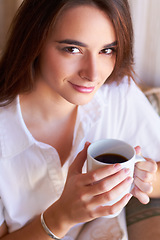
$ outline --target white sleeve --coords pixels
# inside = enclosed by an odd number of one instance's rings
[[[2,225],[4,221],[3,208],[3,204],[1,198],[0,199],[0,227]]]
[[[107,138],[117,138],[123,140],[127,142],[134,147],[136,146],[140,146],[142,150],[142,155],[145,157],[151,158],[156,161],[160,161],[160,118],[146,97],[136,85],[132,80],[130,86],[126,80],[118,86],[115,84],[113,84],[107,88],[104,88],[104,96],[107,102],[107,105],[104,113],[105,117],[106,127],[105,133]],[[102,124],[105,126],[105,123]]]
[[[128,140],[128,142],[134,146],[138,145],[142,147],[142,153],[145,157],[149,157],[154,159],[156,161],[160,161],[160,118],[149,102],[147,98],[145,96],[134,83],[132,83],[129,89],[124,102],[125,103],[120,106],[123,108],[123,114],[118,115],[122,116],[121,121],[123,121],[123,126],[121,123],[121,130],[119,127],[119,134],[121,131],[121,134],[125,136]],[[128,136],[125,135],[127,134]]]

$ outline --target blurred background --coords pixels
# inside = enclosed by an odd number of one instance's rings
[[[152,87],[160,87],[160,15],[160,0],[129,0],[131,8],[134,29],[135,39],[134,51],[135,57],[135,69],[138,75],[140,80],[145,84]],[[23,0],[0,0],[0,49],[2,49],[4,45],[6,39],[6,35],[11,21],[13,17],[16,10]]]

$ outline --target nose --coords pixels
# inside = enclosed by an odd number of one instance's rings
[[[98,64],[96,56],[94,56],[90,54],[87,55],[83,57],[85,58],[82,59],[81,68],[79,72],[79,76],[83,79],[85,79],[89,81],[97,81],[99,77]]]

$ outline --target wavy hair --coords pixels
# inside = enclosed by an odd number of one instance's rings
[[[0,61],[0,106],[7,105],[15,99],[17,95],[29,92],[33,90],[35,83],[35,74],[36,74],[39,56],[44,45],[51,30],[53,31],[53,26],[56,22],[56,19],[61,16],[62,12],[71,7],[79,5],[95,5],[109,16],[114,26],[117,39],[117,46],[116,61],[114,69],[112,73],[106,81],[108,84],[114,81],[120,83],[122,78],[126,75],[130,78],[133,78],[134,74],[133,65],[133,31],[129,5],[127,0],[52,0],[48,1],[44,0],[24,0],[17,12],[12,23],[8,40],[2,54]]]

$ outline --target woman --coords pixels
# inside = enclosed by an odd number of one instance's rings
[[[127,204],[132,195],[128,194],[112,207],[101,207],[105,202],[115,198],[127,187],[132,184],[132,179],[128,177],[129,169],[121,169],[121,165],[117,164],[89,173],[81,173],[86,159],[86,153],[89,142],[102,138],[116,138],[123,139],[135,146],[141,144],[147,157],[151,155],[154,160],[158,160],[158,146],[160,139],[155,128],[156,124],[160,126],[160,121],[146,100],[133,82],[132,28],[128,4],[126,0],[115,1],[101,0],[56,0],[52,1],[38,0],[25,0],[13,22],[11,34],[0,63],[0,74],[1,108],[0,112],[1,140],[0,173],[0,213],[0,239],[31,239],[60,239],[76,224],[90,221],[96,218],[117,212]],[[133,194],[144,204],[149,201],[148,193],[152,190],[151,181],[157,167],[155,161],[146,158],[146,162],[137,164]],[[157,145],[150,143],[150,130],[157,139]],[[148,132],[142,128],[141,119],[145,119],[145,123],[148,128]],[[137,101],[143,101],[143,106],[147,107],[147,114],[140,105]],[[150,120],[154,117],[154,125]],[[133,94],[137,96],[135,101]]]

